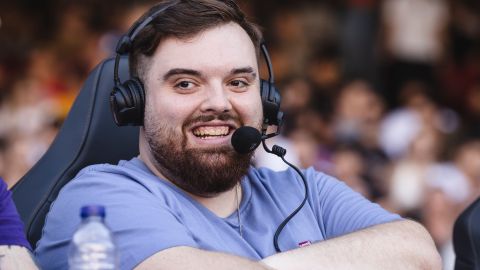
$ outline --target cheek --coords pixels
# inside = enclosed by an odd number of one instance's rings
[[[163,96],[158,96],[153,99],[147,100],[148,113],[154,118],[161,122],[165,125],[175,129],[181,130],[183,122],[191,115],[194,105],[190,103],[187,99],[182,99]],[[147,109],[146,112],[147,115]]]
[[[263,113],[261,100],[259,95],[244,97],[238,99],[234,106],[237,111],[244,122],[248,125],[255,125],[262,121],[263,117]]]

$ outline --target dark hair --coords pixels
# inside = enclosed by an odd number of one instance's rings
[[[153,6],[141,19],[152,14],[168,5],[171,5],[158,16],[147,26],[140,32],[133,42],[129,60],[132,76],[143,76],[143,68],[145,64],[142,58],[152,56],[161,41],[166,38],[173,37],[180,39],[186,39],[210,28],[232,22],[236,23],[244,29],[251,39],[258,54],[260,50],[260,45],[262,41],[262,34],[258,27],[253,23],[248,21],[244,14],[233,0],[167,0]]]

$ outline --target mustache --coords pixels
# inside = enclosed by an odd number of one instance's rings
[[[184,126],[185,127],[187,127],[193,124],[200,122],[207,122],[215,120],[226,121],[233,121],[241,126],[243,125],[243,124],[239,117],[231,114],[229,113],[220,113],[222,114],[214,115],[198,115],[200,116],[193,117],[185,121]]]

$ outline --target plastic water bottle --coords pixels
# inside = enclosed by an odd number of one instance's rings
[[[68,256],[69,270],[109,270],[118,269],[117,253],[112,234],[108,227],[104,224],[105,214],[105,207],[96,205],[92,205],[90,206],[85,206],[81,208],[81,214],[82,222],[74,234],[70,244]]]

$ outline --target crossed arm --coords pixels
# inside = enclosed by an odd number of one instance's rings
[[[441,261],[429,234],[422,226],[415,222],[407,220],[403,220],[374,226],[369,228],[309,246],[276,254],[257,262],[236,256],[217,252],[206,251],[188,247],[175,247],[159,252],[142,262],[136,269],[172,269],[176,270],[191,269],[207,270],[228,269],[253,269],[299,270],[332,269],[441,269]]]

